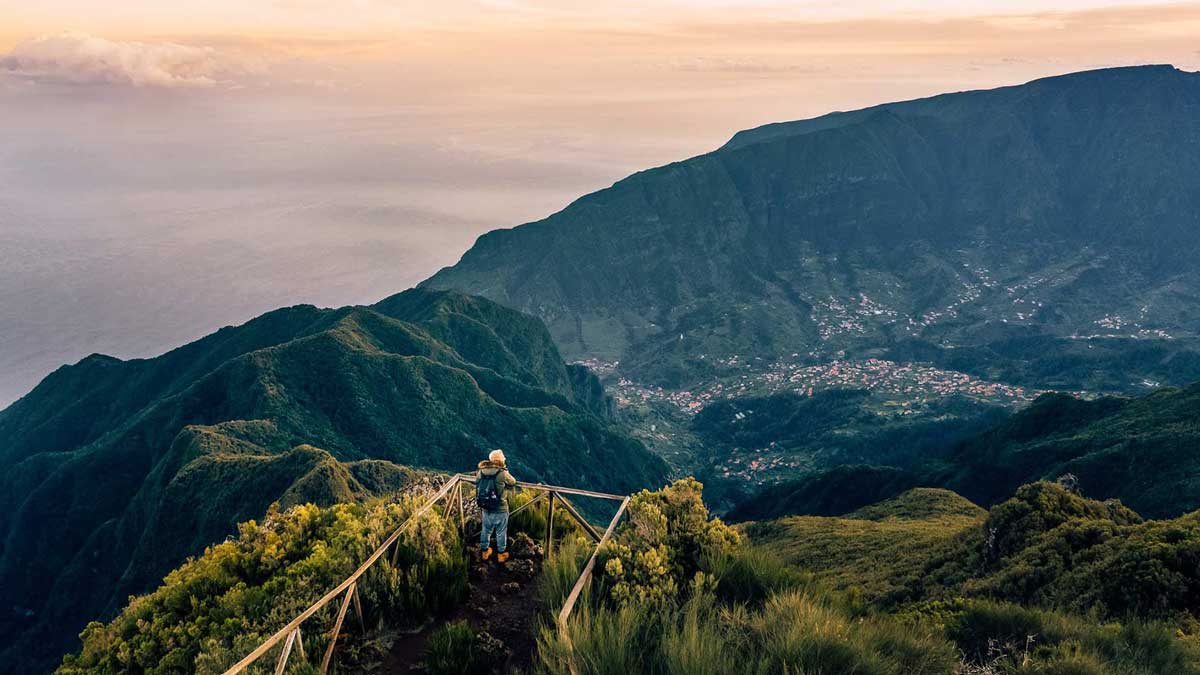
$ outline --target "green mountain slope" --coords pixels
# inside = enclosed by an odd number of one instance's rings
[[[921,410],[899,407],[864,390],[832,389],[805,396],[792,393],[721,400],[710,404],[692,419],[691,428],[708,449],[713,474],[725,478],[757,479],[762,474],[774,479],[811,474],[841,465],[870,464],[906,468],[934,457],[944,456],[956,442],[987,429],[1006,416],[1001,409],[954,396],[936,400]]]
[[[799,354],[818,360],[883,356],[898,361],[920,360],[1026,385],[1136,391],[1145,380],[1179,385],[1199,378],[1200,279],[1190,257],[1200,244],[1200,129],[1200,76],[1163,65],[1083,72],[995,90],[951,94],[746,131],[715,152],[633,175],[538,222],[484,234],[457,264],[428,279],[426,285],[481,294],[543,318],[566,356],[618,361],[622,375],[676,387],[710,375],[719,357],[777,359]]]
[[[227,536],[237,522],[260,516],[271,502],[332,504],[391,490],[411,480],[410,466],[450,471],[470,468],[490,447],[505,447],[515,474],[522,478],[626,492],[661,481],[666,468],[639,444],[609,427],[607,402],[593,378],[565,365],[540,322],[487,301],[450,292],[408,291],[369,308],[280,310],[151,360],[125,362],[96,356],[60,370],[0,415],[0,445],[3,548],[0,552],[0,595],[4,601],[0,663],[46,663],[66,650],[85,619],[114,614],[130,593],[143,591],[186,557]]]
[[[933,473],[933,479],[979,503],[993,504],[1024,482],[1074,473],[1084,494],[1097,499],[1118,498],[1146,517],[1172,517],[1200,507],[1200,382],[1184,389],[1164,389],[1140,398],[1084,401],[1061,395],[1048,395],[990,431],[964,442],[949,459],[944,469]]]
[[[1119,503],[1090,500],[1052,483],[1041,482],[1019,487],[1013,496],[986,512],[949,491],[918,489],[843,517],[791,517],[743,526],[752,541],[840,588],[857,587],[870,601],[893,608],[916,602],[976,597],[1093,615],[1095,619],[1150,618],[1170,621],[1183,626],[1194,625],[1200,605],[1200,511],[1169,520],[1147,521]]]
[[[889,466],[850,464],[769,486],[742,500],[727,515],[727,519],[734,522],[769,520],[791,515],[840,516],[869,505],[888,499],[920,485],[922,479],[916,473]]]

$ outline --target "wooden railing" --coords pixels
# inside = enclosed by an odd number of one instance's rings
[[[359,579],[386,554],[393,545],[392,560],[393,565],[400,549],[399,537],[432,508],[445,501],[444,517],[450,518],[457,508],[460,530],[465,534],[467,511],[463,494],[465,484],[475,484],[475,475],[458,474],[452,477],[385,540],[355,571],[226,671],[224,675],[237,675],[282,643],[282,648],[276,662],[275,675],[283,675],[293,650],[305,659],[301,627],[304,622],[340,597],[340,603],[329,641],[321,662],[320,674],[327,675],[345,617],[352,602],[362,626],[363,612],[358,587]],[[557,624],[566,639],[567,621],[584,588],[590,582],[600,549],[611,537],[629,502],[631,497],[536,483],[517,482],[518,487],[539,492],[537,496],[513,510],[511,516],[548,499],[544,553],[547,558],[551,555],[553,544],[553,528],[556,504],[561,506],[595,543],[593,551],[558,615]],[[580,514],[566,495],[604,499],[621,502],[616,513],[602,534]]]

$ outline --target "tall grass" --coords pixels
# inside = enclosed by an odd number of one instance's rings
[[[760,548],[742,547],[729,554],[715,556],[706,560],[704,565],[717,580],[716,596],[727,603],[740,602],[758,605],[775,593],[787,590],[805,589],[814,590],[813,576],[787,564],[778,557]]]
[[[429,639],[425,658],[422,665],[427,675],[461,675],[467,673],[488,673],[492,670],[485,654],[479,649],[474,631],[464,620],[447,624],[432,634]]]
[[[572,653],[579,675],[607,675],[611,673],[647,673],[653,675],[759,675],[782,673],[801,675],[949,675],[959,664],[953,646],[930,631],[922,631],[881,620],[856,620],[828,600],[795,590],[772,596],[760,609],[750,609],[743,605],[720,607],[712,594],[698,594],[680,605],[653,609],[628,606],[618,608],[582,606],[574,613],[568,629],[569,641],[554,631],[544,631],[538,644],[543,674],[566,675]]]
[[[946,633],[959,647],[968,663],[991,668],[980,672],[1009,673],[1028,673],[1041,672],[1119,675],[1200,675],[1200,653],[1186,641],[1178,639],[1166,625],[1131,620],[1122,625],[1114,623],[1101,624],[1094,619],[1050,611],[1030,609],[1007,603],[974,600],[960,602],[946,619]]]
[[[593,549],[589,541],[571,540],[556,549],[551,557],[544,561],[537,587],[537,595],[540,607],[552,615],[556,615],[579,578],[582,569]],[[587,602],[590,595],[591,584],[587,584],[580,602]]]
[[[538,672],[559,675],[571,675],[570,663],[574,661],[580,675],[628,675],[632,673],[650,673],[648,656],[654,652],[660,626],[655,623],[651,614],[646,609],[630,606],[614,609],[604,608],[596,609],[584,603],[573,612],[568,629],[569,638],[553,628],[543,628],[538,644],[538,652],[541,662]]]
[[[826,592],[806,577],[759,553],[738,554],[712,562],[712,572],[719,575],[715,590],[696,588],[689,597],[662,606],[614,607],[604,602],[582,603],[574,611],[565,637],[552,629],[543,630],[539,642],[540,672],[547,675],[568,675],[572,656],[579,675],[604,675],[629,672],[659,675],[1061,675],[1199,675],[1200,654],[1161,625],[1132,622],[1125,625],[1097,623],[1094,619],[985,601],[961,600],[943,603],[939,611],[904,615],[904,619],[866,614],[841,594]],[[561,562],[562,583],[547,582],[547,599],[558,603],[573,569]]]
[[[727,635],[722,632],[722,623],[711,620],[718,612],[710,596],[696,596],[674,613],[672,619],[662,632],[660,649],[663,672],[685,675],[723,675],[742,672],[737,661],[737,650],[732,648]]]

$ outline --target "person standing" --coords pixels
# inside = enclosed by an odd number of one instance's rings
[[[476,500],[481,510],[482,529],[481,536],[481,558],[486,561],[492,557],[491,539],[494,532],[496,544],[496,561],[502,563],[508,559],[507,544],[507,533],[509,514],[509,507],[506,494],[507,489],[516,487],[517,482],[507,470],[504,452],[500,449],[494,449],[489,454],[488,459],[479,463],[476,478]]]

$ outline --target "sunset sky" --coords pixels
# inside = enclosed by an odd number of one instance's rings
[[[176,0],[42,0],[0,7],[0,406],[25,392],[55,367],[97,351],[125,357],[150,355],[278,306],[303,302],[327,305],[369,302],[409,286],[455,260],[481,232],[535,220],[634,171],[712,150],[741,128],[943,92],[1021,83],[1037,77],[1106,66],[1155,63],[1200,70],[1200,3],[1098,2],[1088,0],[767,2],[763,0],[438,0]]]

